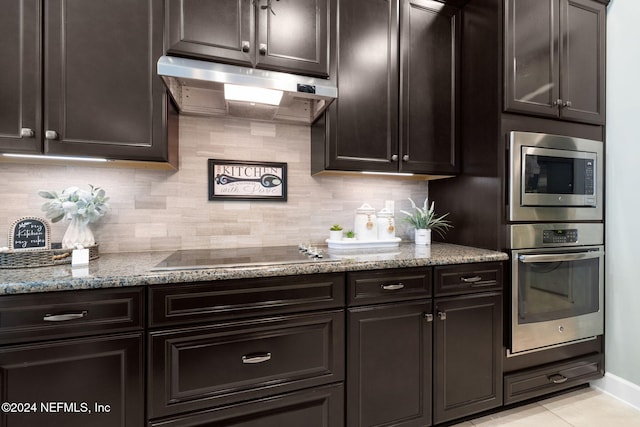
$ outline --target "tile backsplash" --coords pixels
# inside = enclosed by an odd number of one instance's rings
[[[309,126],[254,122],[231,118],[216,118],[182,115],[180,119],[180,165],[178,171],[74,166],[32,165],[0,163],[0,192],[3,202],[0,206],[0,246],[7,246],[9,225],[18,217],[31,215],[44,216],[41,207],[45,200],[36,193],[42,189],[59,191],[73,185],[85,188],[90,184],[104,188],[110,197],[111,211],[91,227],[102,252],[128,252],[223,247],[296,245],[302,241],[323,242],[328,236],[328,229],[335,222],[352,229],[355,209],[365,202],[378,209],[382,209],[385,200],[395,200],[396,219],[400,218],[399,209],[409,209],[408,196],[421,203],[427,194],[429,184],[425,181],[410,181],[391,178],[363,176],[310,176],[310,130]],[[208,201],[207,159],[278,162],[288,163],[288,201]],[[62,221],[52,225],[52,241],[60,242],[68,222]],[[409,229],[398,220],[398,236],[409,239]]]

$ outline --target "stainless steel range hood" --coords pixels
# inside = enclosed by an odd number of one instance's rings
[[[162,56],[157,62],[157,72],[164,82],[181,112],[208,115],[227,115],[251,119],[300,123],[313,123],[338,95],[335,81],[284,73],[169,56]],[[279,105],[270,105],[254,102],[225,100],[225,84],[277,90],[282,91],[283,95]]]

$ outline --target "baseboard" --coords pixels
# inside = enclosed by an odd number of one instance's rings
[[[601,379],[590,382],[591,386],[620,400],[640,410],[640,386],[622,378],[607,372],[604,377]]]

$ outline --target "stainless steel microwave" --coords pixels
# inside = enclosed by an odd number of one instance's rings
[[[599,221],[603,219],[603,142],[578,138],[538,133],[512,131],[509,137],[509,192],[508,209],[510,221]]]

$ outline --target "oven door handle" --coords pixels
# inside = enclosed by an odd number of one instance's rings
[[[572,261],[589,259],[600,258],[604,256],[604,251],[591,251],[589,252],[576,253],[560,254],[546,254],[524,255],[519,255],[518,260],[523,263],[552,262]]]

